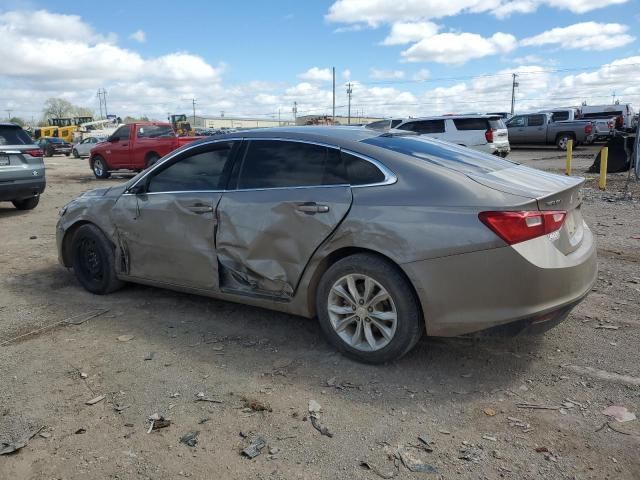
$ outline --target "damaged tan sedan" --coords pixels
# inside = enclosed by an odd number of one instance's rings
[[[554,175],[433,139],[338,127],[295,127],[237,133],[192,143],[170,154],[123,185],[89,191],[63,207],[56,231],[61,264],[72,269],[81,284],[92,293],[107,294],[132,281],[318,318],[327,337],[338,349],[360,360],[377,364],[399,358],[413,347],[424,332],[437,336],[454,336],[479,332],[509,332],[542,330],[559,323],[590,290],[597,274],[594,239],[581,214],[581,179]]]

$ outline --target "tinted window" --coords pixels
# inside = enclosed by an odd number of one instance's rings
[[[19,127],[5,126],[0,126],[0,145],[14,145],[33,144],[33,141],[30,136]]]
[[[545,115],[531,115],[529,116],[528,117],[528,125],[529,127],[540,126],[544,125]]]
[[[391,128],[394,128],[398,126],[402,121],[403,120],[392,120],[391,123]]]
[[[239,177],[238,189],[259,188],[269,188],[341,184],[345,182],[345,176],[342,164],[337,150],[321,146],[297,142],[279,141],[267,141],[255,140],[250,142],[244,159]]]
[[[232,143],[218,144],[212,151],[210,148],[181,158],[151,177],[148,188],[148,192],[193,191],[219,190],[224,188],[223,182],[224,178],[223,172],[232,149]]]
[[[64,140],[60,138],[51,138],[47,139],[47,141],[52,144],[59,144],[64,143]]]
[[[380,120],[382,121],[378,121],[370,123],[366,125],[366,128],[368,128],[376,130],[385,130],[389,128],[390,126],[390,121],[388,120]]]
[[[553,122],[569,120],[569,112],[567,111],[561,111],[559,112],[553,112],[551,117]]]
[[[113,137],[117,137],[121,140],[128,140],[129,138],[129,133],[130,127],[127,125],[119,128],[114,132]]]
[[[389,150],[452,169],[463,173],[472,174],[484,172],[491,172],[514,166],[512,162],[494,156],[444,142],[416,136],[404,137],[386,137],[380,136],[362,140],[362,143],[374,145]]]
[[[137,134],[138,138],[150,138],[167,137],[171,137],[176,136],[171,126],[157,125],[145,125],[139,127]]]
[[[525,125],[525,121],[524,117],[520,116],[516,116],[518,117],[513,117],[507,124],[508,129],[509,128],[520,127],[524,127]]]
[[[398,129],[413,131],[420,134],[444,133],[445,129],[445,124],[443,118],[439,120],[426,120],[410,122],[403,125]]]
[[[452,119],[455,126],[457,130],[465,130],[463,131],[472,130],[481,130],[485,131],[489,128],[488,124],[488,120],[485,118],[459,118],[457,119]]]
[[[346,167],[348,182],[352,185],[363,185],[379,183],[385,180],[384,173],[376,166],[370,162],[356,156],[343,152],[341,154]]]

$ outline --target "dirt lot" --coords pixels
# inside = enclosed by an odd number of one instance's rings
[[[598,191],[594,179],[588,182],[583,209],[586,218],[597,236],[600,274],[595,289],[564,323],[543,336],[473,341],[469,339],[424,339],[413,352],[394,364],[375,367],[358,364],[335,353],[323,339],[315,322],[263,310],[159,289],[132,285],[110,296],[94,296],[80,288],[73,275],[57,264],[54,230],[58,209],[80,192],[122,180],[95,181],[84,160],[58,157],[47,159],[48,187],[39,206],[32,212],[17,212],[8,203],[0,206],[0,445],[42,429],[18,452],[0,457],[0,479],[175,478],[337,478],[350,479],[405,478],[534,479],[640,479],[640,420],[619,423],[601,414],[608,405],[621,405],[640,415],[640,185],[632,182],[628,196],[621,195],[627,175],[612,175],[607,193]],[[560,170],[565,162],[556,150],[516,150],[510,158],[542,168]],[[401,464],[395,469],[393,457],[398,450],[436,468],[438,473],[413,473]],[[321,421],[334,436],[321,435],[306,418],[309,399],[322,405]],[[250,461],[239,454],[256,434],[268,442],[261,455]],[[171,418],[171,426],[148,433],[148,417],[155,413]],[[592,148],[577,150],[576,173],[583,173],[596,151]],[[199,431],[195,448],[179,442],[183,434]],[[107,310],[79,325],[58,322],[80,320]],[[84,403],[100,394],[106,398],[92,406]],[[521,408],[522,404],[535,404],[549,409]],[[49,326],[38,332],[9,342],[12,338]],[[197,401],[199,392],[212,401]],[[427,452],[419,436],[430,442]],[[254,412],[261,402],[268,410]],[[368,461],[374,471],[360,465]]]

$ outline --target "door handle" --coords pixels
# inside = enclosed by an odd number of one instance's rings
[[[198,214],[208,213],[213,212],[213,207],[210,205],[199,204],[195,204],[188,207],[186,208],[192,212]]]
[[[295,207],[298,211],[310,214],[321,213],[327,213],[330,209],[328,205],[321,205],[314,202],[307,202],[309,203],[300,204]]]

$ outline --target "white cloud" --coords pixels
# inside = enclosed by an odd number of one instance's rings
[[[613,5],[625,3],[629,0],[448,0],[444,2],[439,0],[337,0],[330,7],[325,17],[329,22],[352,24],[365,24],[371,27],[376,27],[382,24],[397,22],[414,22],[457,15],[463,13],[478,13],[489,12],[501,19],[514,13],[531,13],[543,4],[557,9],[570,11],[574,13],[583,13]]]
[[[323,68],[313,67],[297,76],[302,80],[313,82],[327,82],[332,80],[332,71],[328,68]]]
[[[343,80],[350,80],[351,78],[351,71],[350,69],[346,69],[342,72],[341,76],[342,75]]]
[[[146,35],[144,31],[139,29],[130,35],[129,38],[136,41],[140,43],[144,43],[146,40]]]
[[[512,35],[499,32],[487,38],[471,33],[444,33],[425,38],[410,47],[401,54],[407,62],[425,62],[430,61],[448,64],[463,64],[469,60],[511,51],[515,48],[518,40]]]
[[[520,43],[525,46],[539,46],[556,44],[564,48],[590,50],[604,50],[616,48],[629,44],[636,39],[627,33],[628,27],[622,24],[610,23],[584,22],[565,27],[555,28],[541,33],[535,36],[523,39]]]
[[[416,81],[423,81],[429,79],[431,76],[431,72],[427,69],[421,69],[412,75],[412,79]]]
[[[401,70],[384,70],[372,68],[369,72],[369,78],[376,80],[396,80],[404,78],[405,72]]]
[[[392,25],[390,34],[386,37],[382,43],[384,45],[401,45],[418,41],[426,37],[435,35],[438,31],[440,27],[432,22],[418,22],[414,23],[408,22],[397,22]]]
[[[540,64],[545,63],[545,59],[538,55],[526,55],[521,57],[517,57],[512,60],[515,63],[520,65],[525,64]]]

